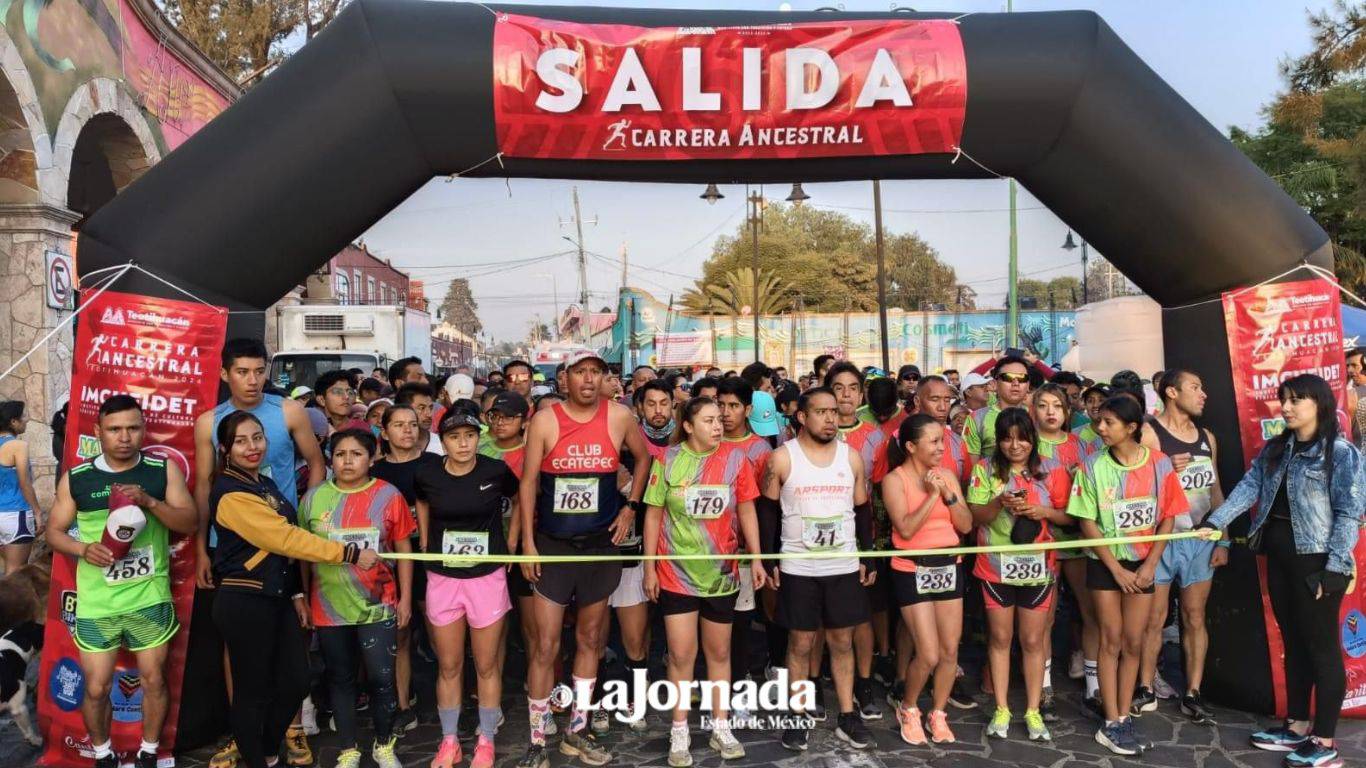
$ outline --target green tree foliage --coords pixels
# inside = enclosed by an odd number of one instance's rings
[[[345,0],[162,0],[161,6],[171,23],[223,70],[240,82],[258,75],[287,57],[286,40],[299,32],[309,40],[332,20],[344,4]]]
[[[1059,310],[1072,309],[1082,303],[1082,286],[1080,278],[1069,276],[1062,276],[1047,281],[1027,278],[1020,279],[1017,284],[1017,290],[1023,306],[1030,297],[1035,300],[1037,308],[1042,310],[1050,308],[1050,290],[1052,297],[1052,307]],[[1093,298],[1097,295],[1093,292]]]
[[[759,275],[777,275],[789,298],[779,303],[782,312],[791,305],[790,299],[798,297],[807,311],[871,311],[877,308],[875,243],[872,228],[844,214],[812,207],[768,203],[763,213],[758,252]],[[888,305],[915,310],[925,303],[953,304],[956,299],[957,275],[924,240],[912,233],[884,234],[884,247],[888,269]],[[718,238],[708,261],[703,265],[703,276],[689,296],[706,297],[709,286],[727,286],[727,274],[753,267],[753,236],[749,223],[741,223],[733,233]],[[687,306],[705,312],[705,301]]]
[[[1339,1],[1331,10],[1308,16],[1315,48],[1304,56],[1281,64],[1288,89],[1263,109],[1267,122],[1252,132],[1233,127],[1229,136],[1254,162],[1277,181],[1329,234],[1334,244],[1337,274],[1347,287],[1359,293],[1366,287],[1366,262],[1361,255],[1366,249],[1366,34],[1366,4]]]
[[[702,291],[695,287],[682,296],[682,305],[690,311],[701,313],[732,314],[746,314],[745,310],[751,310],[754,302],[754,271],[747,266],[726,272],[719,282],[705,284]],[[781,279],[771,272],[759,270],[759,305],[761,314],[778,314],[789,310],[792,304],[790,292]]]
[[[478,316],[478,307],[470,289],[468,278],[451,280],[440,308],[440,317],[464,333],[474,337],[483,329]]]

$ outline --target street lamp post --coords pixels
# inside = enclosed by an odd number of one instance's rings
[[[760,346],[759,277],[759,234],[761,221],[762,207],[764,199],[760,193],[747,194],[747,199],[751,207],[751,214],[749,220],[752,231],[752,269],[753,297],[752,302],[754,345],[754,362],[759,362],[761,357]]]
[[[1081,258],[1083,270],[1082,283],[1082,293],[1083,305],[1089,302],[1089,284],[1088,268],[1089,252],[1088,243],[1082,238],[1081,247],[1082,253]],[[1073,238],[1070,228],[1067,233],[1065,241],[1061,248],[1070,253],[1078,247]]]
[[[877,278],[882,369],[890,371],[886,286],[886,274],[880,181],[875,179],[873,183],[873,193],[875,221],[875,244],[877,268]]]

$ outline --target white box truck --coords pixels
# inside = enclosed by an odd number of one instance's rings
[[[270,372],[271,382],[286,392],[300,385],[312,386],[320,375],[331,370],[359,368],[368,376],[375,367],[386,369],[392,362],[408,357],[418,357],[431,370],[431,316],[423,311],[400,305],[360,305],[302,304],[279,308],[277,352],[272,358]]]

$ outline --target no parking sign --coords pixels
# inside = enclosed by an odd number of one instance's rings
[[[73,309],[73,300],[75,279],[71,256],[55,251],[46,251],[45,256],[45,293],[47,306],[54,309],[65,310]]]

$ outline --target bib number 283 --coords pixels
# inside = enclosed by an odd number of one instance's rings
[[[1116,500],[1113,508],[1116,527],[1122,532],[1151,529],[1155,525],[1157,512],[1156,499],[1149,497]]]

